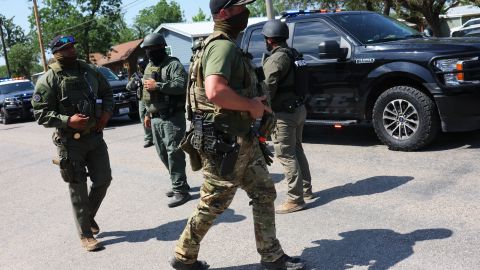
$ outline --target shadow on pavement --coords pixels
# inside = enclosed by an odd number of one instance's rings
[[[118,231],[102,232],[98,235],[98,239],[109,237],[113,237],[113,239],[102,240],[102,243],[106,246],[123,242],[128,242],[132,243],[141,242],[145,242],[151,239],[156,239],[160,241],[174,241],[178,239],[187,222],[187,219],[183,219],[167,223],[154,228],[128,231]],[[224,213],[217,218],[214,225],[221,223],[232,223],[239,222],[247,218],[244,216],[235,214],[233,209],[227,209]]]
[[[391,190],[400,186],[414,179],[413,177],[409,176],[376,176],[372,177],[352,183],[347,184],[316,192],[314,194],[316,198],[313,202],[307,204],[307,208],[312,208],[327,204],[332,201],[343,198],[348,197],[368,195],[385,192]]]
[[[470,132],[446,133],[440,133],[436,140],[428,147],[423,152],[443,151],[463,147],[470,149],[476,149],[480,148],[480,131],[472,131]]]
[[[405,234],[398,233],[389,229],[372,229],[356,230],[338,234],[343,238],[339,240],[319,240],[312,242],[318,246],[306,248],[302,253],[301,258],[306,261],[307,269],[341,270],[364,266],[368,267],[369,270],[385,270],[390,268],[410,256],[414,253],[413,246],[420,241],[444,239],[450,237],[453,233],[450,229],[437,228],[433,229],[421,229]],[[246,270],[263,269],[257,264],[251,264],[247,265],[221,268],[211,268],[211,270]]]
[[[302,254],[302,258],[306,260],[312,269],[348,269],[357,266],[367,266],[371,270],[379,270],[388,269],[396,264],[414,254],[413,246],[420,241],[442,239],[450,237],[453,233],[450,229],[436,228],[434,229],[421,229],[405,234],[398,233],[389,229],[368,229],[345,232],[338,234],[343,238],[339,240],[322,240],[314,241],[318,246],[305,249]]]

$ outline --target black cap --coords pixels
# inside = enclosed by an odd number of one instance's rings
[[[70,44],[72,44],[72,45],[76,43],[74,37],[70,35],[58,35],[52,39],[49,44],[52,54],[60,50],[66,46]]]
[[[221,9],[230,7],[234,5],[246,5],[256,1],[257,0],[210,0],[210,9],[212,14],[218,14]]]

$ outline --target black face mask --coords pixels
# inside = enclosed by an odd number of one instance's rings
[[[163,61],[167,54],[166,53],[166,49],[164,48],[158,48],[154,49],[145,49],[147,57],[156,65],[158,65]]]

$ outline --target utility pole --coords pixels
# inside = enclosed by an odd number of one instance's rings
[[[38,9],[36,0],[33,0],[34,10],[35,19],[36,19],[37,32],[42,59],[43,66],[45,73],[47,70],[47,63],[45,54],[45,50],[43,45],[42,32],[40,23],[40,19],[38,13]]]
[[[275,16],[274,15],[273,3],[271,2],[274,0],[266,0],[266,11],[267,17],[269,20],[273,20]]]
[[[11,77],[11,73],[9,65],[8,58],[5,41],[4,39],[3,24],[2,18],[0,18],[0,32],[1,40],[3,48],[4,56],[7,70],[8,76],[9,77]]]

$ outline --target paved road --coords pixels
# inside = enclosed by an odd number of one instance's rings
[[[308,128],[305,147],[312,171],[314,190],[319,199],[309,204],[309,209],[294,214],[277,216],[278,236],[287,254],[304,257],[312,269],[480,269],[479,235],[480,197],[480,132],[444,134],[427,150],[413,153],[393,152],[380,144],[369,127],[351,127],[340,130],[325,128]],[[110,153],[114,179],[97,218],[102,230],[100,237],[106,245],[106,249],[95,253],[84,253],[76,236],[66,184],[62,182],[57,168],[50,163],[55,151],[50,139],[51,131],[28,121],[0,127],[0,220],[1,230],[0,269],[169,269],[166,260],[171,256],[175,243],[196,203],[202,175],[188,171],[189,182],[194,189],[194,200],[179,208],[169,209],[164,192],[170,186],[167,174],[153,148],[142,149],[142,131],[139,125],[122,118],[114,119],[105,134]],[[259,258],[255,250],[251,211],[244,191],[239,191],[229,210],[224,213],[204,239],[200,256],[212,265],[212,269],[242,270],[256,269]],[[276,204],[282,203],[286,189],[281,168],[277,162],[270,169],[279,194]]]

